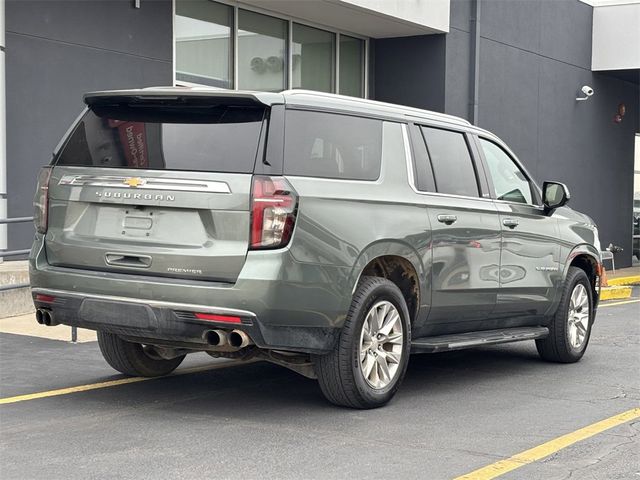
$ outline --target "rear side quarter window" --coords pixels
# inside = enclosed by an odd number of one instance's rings
[[[353,180],[377,180],[380,174],[382,147],[382,120],[339,114],[298,110],[287,110],[285,125],[285,146],[284,173],[290,175]]]

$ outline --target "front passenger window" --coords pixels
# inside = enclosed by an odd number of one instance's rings
[[[511,158],[497,145],[487,140],[480,138],[480,141],[489,170],[491,176],[496,199],[525,204],[533,204],[532,197],[531,187],[529,182],[524,174]]]

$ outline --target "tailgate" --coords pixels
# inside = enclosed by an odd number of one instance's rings
[[[166,105],[137,108],[127,105],[112,105],[106,108],[90,110],[75,128],[56,159],[49,184],[49,218],[45,243],[48,262],[52,265],[115,272],[229,282],[237,280],[247,254],[250,229],[250,194],[253,169],[260,142],[264,111],[253,109],[247,114],[236,108],[231,114],[226,106],[207,110],[199,106],[193,114],[182,105],[172,109]]]

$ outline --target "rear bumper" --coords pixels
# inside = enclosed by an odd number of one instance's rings
[[[213,328],[238,329],[245,331],[259,348],[315,353],[325,353],[332,349],[349,307],[351,290],[345,286],[350,272],[347,268],[322,266],[296,262],[288,250],[250,252],[240,275],[235,284],[184,280],[55,267],[48,265],[41,236],[37,236],[30,257],[30,278],[36,306],[51,309],[57,322],[68,325],[111,332],[160,344],[202,349],[207,345],[204,334]],[[239,324],[221,323],[196,319],[193,312],[239,316],[243,321]],[[35,297],[37,293],[56,297],[53,303],[39,302]]]
[[[115,333],[133,341],[200,350],[211,349],[206,340],[206,334],[213,329],[243,330],[259,348],[312,353],[326,353],[332,349],[338,332],[337,328],[276,326],[266,325],[259,320],[253,312],[208,306],[98,295],[90,295],[53,289],[32,288],[35,307],[49,310],[56,322],[66,325]],[[195,313],[206,313],[239,318],[240,322],[201,320],[196,317]]]

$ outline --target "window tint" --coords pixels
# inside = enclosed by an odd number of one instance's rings
[[[379,177],[381,162],[382,132],[382,121],[373,119],[336,114],[289,110],[286,117],[285,148],[284,170],[286,174],[317,177],[364,180],[374,180]]]
[[[437,192],[442,193],[475,197],[479,196],[478,186],[474,167],[466,141],[462,133],[433,128],[421,127],[428,151],[434,173]]]
[[[130,107],[96,107],[94,111],[88,111],[77,126],[58,156],[57,164],[62,165],[123,168],[162,169],[246,173],[253,172],[264,115],[264,108],[225,106],[208,107],[174,108],[164,105],[160,108]]]
[[[533,204],[530,184],[524,174],[511,158],[498,146],[492,142],[481,138],[480,141],[490,173],[496,198],[500,200],[529,204]]]

